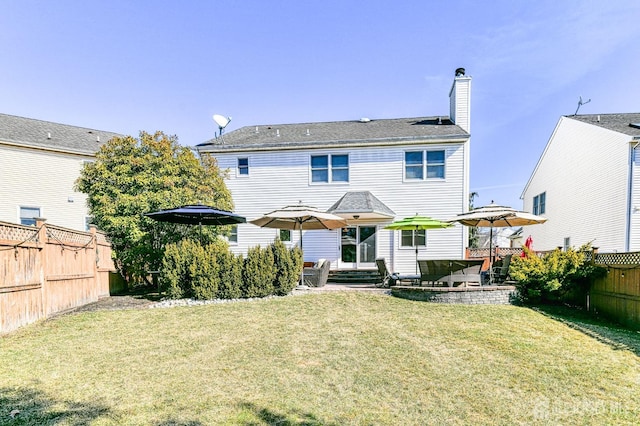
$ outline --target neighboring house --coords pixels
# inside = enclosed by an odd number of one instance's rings
[[[491,233],[489,228],[479,228],[478,237],[479,237],[478,246],[480,248],[490,248],[489,238],[491,234],[493,239],[490,247],[508,248],[517,247],[514,243],[514,239],[517,240],[516,233],[523,228],[496,227]]]
[[[602,252],[640,251],[640,158],[637,151],[640,140],[640,113],[564,116],[560,118],[522,194],[524,210],[547,217],[548,221],[541,225],[527,227],[525,233],[532,235],[535,250],[576,247],[590,242]]]
[[[470,107],[471,78],[465,75],[464,69],[457,69],[450,93],[450,115],[409,118],[381,119],[363,119],[350,121],[247,126],[197,146],[201,155],[214,155],[222,168],[231,171],[226,183],[233,196],[236,212],[252,220],[281,207],[301,203],[334,213],[347,219],[349,227],[331,231],[304,231],[303,243],[305,261],[330,260],[332,269],[375,268],[375,257],[385,257],[391,268],[399,272],[415,272],[415,246],[419,249],[419,258],[463,258],[469,230],[460,225],[447,229],[429,230],[426,234],[422,231],[390,231],[382,228],[396,219],[418,214],[444,220],[467,210],[469,189]],[[292,244],[298,244],[298,233],[258,227],[248,223],[239,225],[229,240],[236,253],[246,253],[249,247],[269,244],[278,236]]]
[[[30,225],[35,225],[35,217],[47,218],[48,223],[76,230],[87,230],[88,217],[85,194],[74,191],[74,184],[84,163],[93,160],[99,146],[118,134],[114,133],[2,114],[0,116],[0,221]]]

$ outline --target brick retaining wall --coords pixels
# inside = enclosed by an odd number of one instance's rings
[[[513,286],[490,286],[468,287],[422,287],[400,286],[393,286],[391,290],[392,295],[403,298],[413,300],[426,301],[438,303],[475,304],[511,304],[516,296],[516,288]]]

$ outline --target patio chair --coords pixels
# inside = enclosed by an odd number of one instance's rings
[[[495,283],[502,283],[508,279],[509,275],[509,269],[511,261],[512,256],[513,255],[509,254],[499,261],[495,263],[492,269],[493,281]]]
[[[322,287],[326,285],[328,279],[330,268],[330,261],[323,259],[319,259],[316,265],[312,267],[307,267],[303,269],[303,274],[304,284],[310,287]]]
[[[375,285],[381,287],[387,287],[394,286],[400,281],[410,281],[412,285],[415,284],[420,284],[420,275],[412,274],[401,274],[394,272],[390,272],[387,267],[386,262],[384,258],[379,258],[375,260],[381,279],[381,281]]]

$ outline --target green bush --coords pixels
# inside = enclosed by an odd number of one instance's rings
[[[602,268],[595,266],[587,259],[586,254],[592,251],[589,243],[577,249],[570,248],[565,251],[555,250],[541,258],[534,253],[525,248],[526,257],[514,257],[511,262],[509,274],[515,281],[521,297],[524,302],[534,303],[549,302],[562,302],[574,304],[582,304],[591,283],[602,272]]]
[[[167,246],[164,254],[159,282],[161,287],[170,298],[219,299],[231,299],[243,297],[263,297],[271,295],[286,295],[293,289],[297,282],[302,266],[302,252],[296,248],[289,250],[279,239],[270,246],[264,249],[259,246],[250,249],[246,259],[230,252],[227,243],[222,240],[218,240],[204,246],[196,241],[184,240]]]
[[[270,248],[263,248],[257,246],[249,249],[244,264],[242,289],[243,297],[265,297],[274,293],[274,283],[276,276],[276,270],[273,253]]]
[[[244,261],[242,256],[237,256],[227,250],[218,254],[218,259],[220,267],[220,281],[218,287],[218,298],[223,299],[231,299],[240,298],[242,295],[242,274]]]
[[[299,252],[287,249],[285,245],[280,239],[277,239],[270,247],[273,254],[274,261],[276,272],[275,279],[273,284],[274,290],[274,294],[279,295],[286,295],[295,287],[299,279],[301,268],[296,267],[299,263],[296,258]]]
[[[200,253],[196,253],[201,249],[199,245],[190,240],[183,240],[179,242],[167,245],[163,258],[161,272],[159,278],[160,285],[170,298],[194,298],[192,279],[192,275],[195,270],[194,265],[197,261],[197,259],[203,257]]]

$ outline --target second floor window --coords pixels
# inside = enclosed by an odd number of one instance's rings
[[[410,180],[418,180],[431,179],[444,179],[445,175],[445,150],[428,150],[426,151],[409,151],[405,152],[405,179]]]
[[[546,192],[543,192],[533,198],[533,214],[538,215],[544,214],[546,211]]]
[[[311,156],[311,181],[315,183],[349,182],[349,160],[348,155],[335,155],[317,155]]]
[[[248,158],[238,158],[238,175],[243,176],[248,176],[249,174],[249,163]]]

